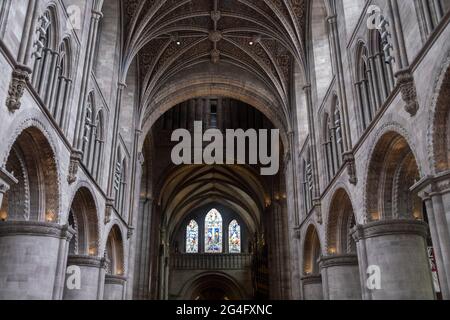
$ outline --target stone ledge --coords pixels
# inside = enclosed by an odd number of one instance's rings
[[[328,268],[338,266],[357,266],[358,264],[358,258],[356,254],[346,254],[344,255],[339,255],[322,257],[319,263],[321,268]]]
[[[106,262],[105,258],[91,256],[81,255],[70,255],[68,258],[68,265],[73,265],[89,267],[104,268],[106,267]]]
[[[387,220],[383,221],[372,222],[365,225],[358,225],[352,235],[357,242],[363,239],[373,238],[378,237],[389,235],[416,235],[421,237],[426,238],[428,234],[428,227],[426,223],[422,221],[410,220]]]
[[[303,285],[314,284],[321,284],[322,282],[322,278],[320,274],[316,275],[307,275],[302,277],[301,280],[303,283]]]
[[[127,277],[115,275],[106,274],[108,275],[105,275],[105,284],[112,284],[125,285],[125,284],[127,281]]]
[[[68,241],[70,241],[75,233],[73,229],[68,226],[63,226],[58,224],[52,223],[43,222],[27,221],[7,221],[5,222],[0,222],[0,238],[9,236],[24,235],[42,237],[48,237],[60,239],[65,239]]]

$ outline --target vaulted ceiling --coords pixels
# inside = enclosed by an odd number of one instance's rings
[[[152,97],[164,84],[167,79],[188,68],[202,64],[230,64],[261,79],[277,94],[282,101],[287,101],[293,62],[303,63],[303,40],[305,16],[305,0],[126,0],[124,3],[126,36],[124,54],[127,67],[137,58],[139,65],[140,81],[143,103],[150,101]]]

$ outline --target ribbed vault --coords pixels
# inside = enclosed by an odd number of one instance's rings
[[[292,66],[294,62],[302,65],[304,51],[302,41],[304,32],[305,0],[180,0],[176,1],[166,0],[125,0],[124,5],[124,23],[127,37],[124,41],[124,58],[123,81],[131,64],[136,59],[140,69],[141,106],[146,108],[160,89],[180,72],[199,64],[224,64],[238,67],[242,74],[250,74],[259,78],[270,88],[277,97],[280,107],[287,109]]]
[[[169,235],[176,228],[181,220],[190,212],[198,208],[213,202],[222,204],[232,209],[239,214],[249,227],[251,232],[256,231],[261,221],[261,215],[269,197],[257,175],[252,169],[242,166],[186,166],[176,169],[167,175],[164,184],[161,189],[158,200],[162,210],[166,224],[169,228]]]

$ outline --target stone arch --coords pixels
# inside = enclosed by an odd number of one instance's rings
[[[238,283],[235,279],[228,275],[220,272],[206,272],[194,277],[185,284],[180,293],[180,297],[184,300],[212,300],[221,300],[225,299],[232,300],[243,300],[247,298],[245,291]]]
[[[107,274],[115,276],[123,276],[125,273],[124,247],[124,243],[122,233],[119,226],[116,224],[114,224],[109,231],[106,243],[104,254],[108,266],[107,269]]]
[[[9,150],[5,166],[6,170],[11,173],[17,181],[4,196],[1,211],[7,213],[8,220],[19,221],[35,221],[58,222],[60,217],[59,181],[58,168],[53,149],[44,133],[37,126],[30,126],[20,131]]]
[[[432,169],[434,172],[439,173],[450,170],[450,103],[450,54],[446,58],[446,59],[440,75],[435,86],[434,95],[431,108],[432,113],[430,123],[431,132],[429,132],[430,142],[430,150]]]
[[[351,235],[351,230],[356,224],[356,219],[353,208],[352,202],[348,193],[345,189],[341,188],[335,192],[330,205],[327,224],[327,253],[330,255],[335,255],[352,254],[356,253],[356,245]]]
[[[158,92],[152,99],[151,103],[141,112],[141,121],[140,125],[143,133],[139,142],[139,150],[142,150],[145,139],[153,126],[160,117],[166,112],[175,106],[187,100],[207,96],[220,96],[235,99],[250,105],[258,110],[271,120],[276,129],[280,129],[280,135],[285,153],[289,153],[289,140],[287,134],[291,129],[290,123],[279,109],[284,105],[271,91],[266,85],[256,78],[251,78],[237,79],[232,73],[233,69],[231,67],[226,70],[217,71],[217,75],[210,72],[198,72],[184,73],[162,88]]]
[[[303,271],[304,275],[315,275],[320,274],[319,261],[322,254],[322,247],[320,241],[318,232],[315,226],[312,223],[307,229],[304,243],[303,248]]]
[[[377,142],[373,152],[369,161],[369,166],[367,171],[366,190],[366,212],[368,221],[377,221],[395,219],[422,219],[422,203],[419,197],[409,190],[420,178],[421,174],[414,154],[410,145],[405,137],[396,131],[386,131]]]
[[[94,196],[90,188],[82,184],[77,190],[73,198],[68,218],[69,225],[75,230],[75,234],[69,245],[69,254],[74,255],[97,256],[99,252],[99,243],[100,235],[99,230],[98,207]]]

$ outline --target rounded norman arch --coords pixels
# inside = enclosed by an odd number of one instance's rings
[[[59,222],[60,216],[59,179],[58,171],[58,167],[53,149],[43,132],[37,126],[30,126],[20,132],[11,147],[4,166],[7,171],[13,174],[17,182],[11,186],[9,191],[5,193],[1,209],[2,215],[6,215],[8,220],[19,221]]]

